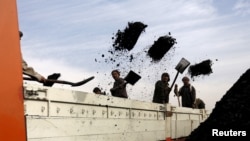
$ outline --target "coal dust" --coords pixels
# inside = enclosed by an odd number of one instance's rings
[[[154,43],[149,49],[147,53],[149,57],[150,57],[154,60],[152,61],[157,61],[161,60],[164,56],[174,45],[175,44],[177,43],[175,38],[170,37],[172,36],[167,35],[165,36],[159,37],[157,41],[154,42]]]
[[[170,36],[170,32],[166,35],[158,38],[151,44],[143,46],[136,46],[137,41],[141,38],[141,33],[146,31],[147,25],[141,22],[128,22],[128,24],[124,30],[118,30],[114,37],[112,37],[113,44],[108,48],[106,52],[100,53],[100,58],[95,58],[95,62],[102,64],[105,64],[105,67],[109,66],[110,72],[114,69],[118,69],[121,73],[121,77],[126,76],[129,72],[131,70],[142,76],[142,80],[139,81],[145,81],[149,82],[153,84],[158,80],[163,72],[168,72],[169,69],[175,67],[175,63],[173,66],[171,61],[174,55],[174,44],[176,44],[176,39]],[[107,84],[111,85],[113,80],[108,80]],[[146,88],[141,90],[144,95],[146,90],[147,92]],[[106,74],[104,75],[110,76],[110,74]]]
[[[197,77],[203,75],[211,75],[209,74],[213,73],[212,66],[213,62],[209,59],[205,60],[201,62],[190,66],[188,70],[188,72],[191,76],[192,78]]]
[[[115,41],[113,41],[113,46],[116,51],[119,50],[117,51],[125,50],[129,51],[133,49],[142,32],[146,30],[144,29],[148,26],[147,25],[141,22],[128,22],[128,26],[123,30],[121,30],[119,29],[115,35],[116,36],[111,38]]]

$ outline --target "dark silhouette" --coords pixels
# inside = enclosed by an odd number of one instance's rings
[[[185,107],[194,108],[195,104],[194,106],[196,97],[196,91],[194,87],[190,84],[190,79],[187,77],[183,77],[182,82],[183,80],[183,85],[179,90],[178,92],[178,86],[176,83],[174,91],[177,96],[181,96],[182,98],[182,107]]]
[[[112,96],[124,98],[128,98],[126,88],[126,84],[127,84],[122,77],[121,79],[120,76],[120,72],[118,70],[114,70],[111,72],[113,79],[114,77],[115,82],[114,83],[113,88],[110,89]]]
[[[169,74],[167,73],[163,73],[161,77],[161,80],[157,81],[155,85],[155,88],[153,98],[153,102],[156,103],[164,104],[169,102],[169,94],[170,90],[169,83],[168,83],[170,80]]]

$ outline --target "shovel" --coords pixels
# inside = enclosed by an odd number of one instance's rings
[[[141,76],[134,72],[135,71],[130,70],[126,77],[123,79],[127,82],[126,83],[132,84],[130,85],[135,85],[136,82],[140,79],[141,79]]]
[[[76,82],[72,82],[63,80],[58,80],[46,79],[46,81],[54,83],[64,84],[71,85],[73,87],[81,86],[82,85],[92,80],[93,78],[94,80],[94,76],[93,76],[91,77],[90,77],[86,79]],[[25,80],[33,81],[37,81],[37,80],[32,78],[26,77],[22,78]]]
[[[177,73],[171,86],[170,89],[169,93],[170,93],[178,76],[180,74],[178,73],[183,73],[185,70],[190,64],[190,62],[184,58],[182,58],[175,68],[177,71]],[[180,106],[180,102],[178,94],[177,97],[179,108]]]

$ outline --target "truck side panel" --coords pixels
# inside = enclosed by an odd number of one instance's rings
[[[205,120],[208,114],[205,110],[171,106],[171,104],[166,105],[140,101],[88,93],[80,91],[69,90],[60,88],[47,87],[39,85],[30,84],[24,84],[25,110],[25,114],[27,121],[27,133],[28,141],[78,141],[85,140],[90,141],[94,140],[99,141],[155,141],[166,140],[166,138],[178,139],[188,136],[192,130],[198,127],[199,124]]]

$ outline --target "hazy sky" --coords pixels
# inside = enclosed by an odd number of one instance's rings
[[[109,55],[107,51],[112,47],[112,38],[118,29],[124,29],[128,22],[140,21],[148,25],[144,32],[142,33],[133,50],[128,53],[138,55],[144,60],[144,64],[137,60],[132,63],[127,62],[123,58],[119,59],[124,61],[121,67],[127,67],[126,71],[122,69],[121,76],[124,77],[129,69],[141,74],[142,78],[134,86],[128,85],[128,92],[129,98],[144,101],[152,101],[154,86],[155,82],[160,79],[161,73],[168,72],[171,78],[170,85],[176,73],[175,67],[182,57],[194,64],[206,59],[211,59],[213,62],[212,68],[214,72],[208,76],[199,77],[190,83],[197,89],[197,96],[205,101],[207,109],[211,110],[215,104],[237,80],[250,66],[250,51],[249,47],[250,43],[250,1],[246,0],[152,0],[75,0],[68,1],[60,0],[39,0],[31,1],[19,0],[17,2],[19,21],[19,28],[24,34],[21,43],[21,47],[23,58],[40,73],[46,76],[57,71],[62,74],[61,79],[73,81],[78,81],[95,75],[95,79],[82,86],[75,88],[65,85],[55,85],[55,87],[71,89],[91,92],[95,86],[99,86],[109,93],[113,80],[110,74],[111,70],[115,68],[115,64],[105,63],[102,54]],[[178,41],[173,50],[169,51],[161,61],[157,63],[150,63],[150,58],[145,57],[143,50],[151,45],[159,37],[169,33]],[[182,85],[181,78],[187,74],[187,70],[178,76],[176,83]],[[170,97],[170,103],[176,106],[178,102],[171,92]]]

